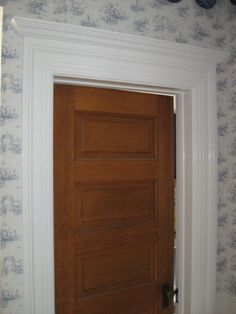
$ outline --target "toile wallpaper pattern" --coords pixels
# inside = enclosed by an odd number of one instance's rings
[[[0,5],[4,6],[2,73],[2,105],[0,109],[0,236],[0,250],[1,254],[0,273],[2,289],[0,293],[0,312],[4,314],[23,314],[23,297],[24,289],[22,276],[23,272],[22,253],[22,207],[21,194],[22,190],[21,177],[21,126],[22,115],[21,111],[22,95],[22,43],[16,27],[11,19],[15,15],[80,25],[87,27],[96,27],[118,32],[130,33],[215,49],[224,49],[230,52],[230,57],[217,67],[218,111],[218,144],[219,148],[218,159],[218,238],[217,280],[219,290],[236,297],[236,6],[231,5],[229,0],[217,0],[216,6],[210,10],[206,10],[199,7],[194,0],[183,0],[178,3],[172,3],[165,0],[0,0]]]

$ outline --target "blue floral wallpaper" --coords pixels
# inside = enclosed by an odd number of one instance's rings
[[[230,57],[217,67],[218,109],[218,143],[219,147],[218,160],[218,255],[217,263],[218,275],[218,290],[236,297],[236,17],[236,6],[231,5],[229,0],[217,0],[216,6],[210,10],[206,10],[199,7],[194,0],[183,0],[178,3],[172,3],[164,0],[0,0],[0,5],[4,5],[3,47],[2,63],[3,67],[2,80],[2,106],[0,110],[0,123],[1,127],[0,140],[0,242],[1,257],[0,270],[2,289],[0,293],[0,310],[4,314],[23,314],[23,297],[24,289],[22,277],[23,272],[22,261],[22,210],[21,193],[22,189],[21,178],[21,147],[22,59],[22,43],[16,27],[11,20],[13,15],[49,20],[80,25],[87,27],[96,27],[119,32],[130,33],[215,49],[224,49],[230,52]]]

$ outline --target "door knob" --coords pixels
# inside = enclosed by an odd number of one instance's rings
[[[173,302],[173,297],[176,296],[175,301],[177,304],[178,302],[178,289],[172,290],[170,284],[166,283],[162,285],[162,307],[163,309],[168,308],[171,303],[172,300]]]

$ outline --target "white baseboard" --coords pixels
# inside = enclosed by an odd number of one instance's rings
[[[236,314],[236,297],[233,297],[224,293],[219,293],[218,295],[217,293],[217,299],[216,303],[217,312],[215,313],[220,314]]]

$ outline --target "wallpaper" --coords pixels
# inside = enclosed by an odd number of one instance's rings
[[[215,49],[224,49],[230,52],[230,57],[217,67],[218,127],[218,228],[217,273],[218,290],[236,297],[236,18],[236,6],[231,5],[229,0],[217,0],[216,6],[210,10],[201,9],[193,0],[183,0],[178,3],[171,3],[165,0],[43,0],[0,0],[0,4],[4,6],[3,42],[2,105],[0,112],[0,123],[1,127],[0,140],[0,245],[1,255],[0,272],[2,287],[0,295],[0,310],[4,314],[23,314],[23,299],[24,287],[23,283],[22,242],[22,211],[21,156],[22,152],[21,137],[22,115],[21,111],[22,97],[22,43],[16,27],[11,19],[15,15],[81,25],[85,27],[96,27],[118,32],[130,33]]]

